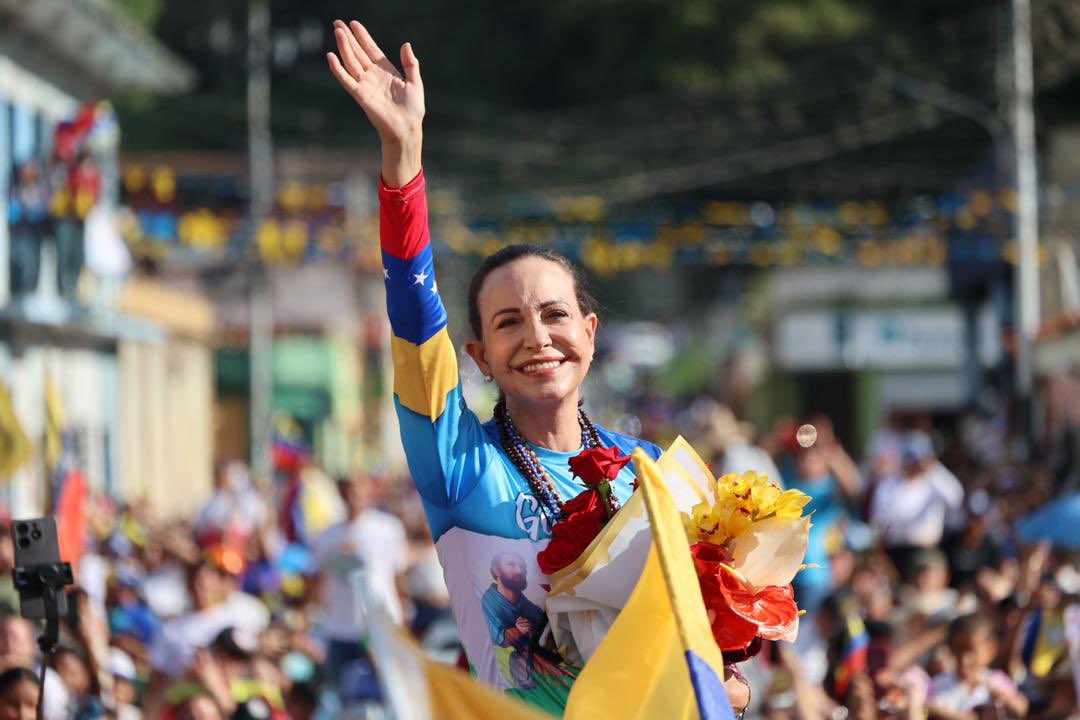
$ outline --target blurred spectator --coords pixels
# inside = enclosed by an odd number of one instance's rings
[[[40,273],[41,248],[50,229],[49,207],[50,191],[40,159],[32,158],[16,166],[12,174],[8,200],[8,219],[10,238],[10,286],[12,294],[17,297],[33,293],[37,287]]]
[[[986,512],[973,512],[969,514],[960,532],[947,539],[945,546],[949,557],[949,564],[952,570],[952,582],[954,587],[963,588],[974,585],[983,571],[996,569],[1004,558],[1001,544],[991,532]]]
[[[139,720],[143,717],[138,705],[138,695],[137,684],[139,680],[137,669],[134,662],[128,654],[116,647],[112,647],[109,653],[108,672],[112,675],[113,693],[116,710],[116,720]]]
[[[38,668],[38,649],[35,641],[33,625],[29,621],[17,615],[0,615],[0,666],[8,668]],[[51,668],[47,668],[45,679],[44,704],[44,715],[47,720],[65,720],[68,714],[70,695],[58,674]]]
[[[911,578],[913,570],[913,560],[918,550],[940,546],[944,532],[947,512],[962,507],[964,489],[955,476],[936,459],[930,437],[919,431],[912,431],[905,436],[901,451],[902,471],[900,475],[884,479],[875,487],[871,508],[871,523],[882,538],[885,547],[903,579]]]
[[[18,593],[14,585],[13,571],[14,565],[14,543],[10,531],[10,521],[0,524],[0,613],[15,613],[18,609]]]
[[[849,515],[848,507],[857,500],[861,489],[861,479],[857,467],[832,433],[830,425],[817,418],[819,436],[816,445],[797,452],[795,473],[789,484],[812,498],[805,512],[812,513],[813,521],[805,561],[810,567],[796,576],[795,587],[800,607],[810,611],[816,609],[834,587],[830,557],[843,543],[844,522]]]
[[[78,650],[73,647],[61,644],[55,650],[50,660],[52,668],[56,671],[68,694],[68,715],[73,717],[92,716],[95,704],[92,671],[85,656]]]
[[[413,530],[410,545],[410,562],[404,577],[404,590],[411,602],[413,611],[410,629],[431,656],[451,663],[456,662],[460,649],[456,623],[452,614],[449,594],[428,525],[422,520]]]
[[[33,720],[37,717],[36,712],[40,689],[39,679],[32,670],[22,666],[9,668],[0,673],[0,720]]]
[[[250,537],[266,524],[269,511],[262,498],[252,484],[247,466],[238,460],[219,465],[215,477],[215,490],[198,515],[196,522],[196,533],[200,544],[204,547],[221,544],[236,548],[243,548]]]
[[[726,406],[710,403],[704,411],[705,417],[697,450],[712,461],[714,475],[718,477],[731,473],[740,474],[750,471],[766,474],[770,480],[785,487],[785,480],[777,466],[766,451],[752,443],[753,429],[748,423],[739,423],[731,409]]]
[[[192,610],[165,623],[155,639],[151,652],[151,661],[155,671],[174,678],[181,675],[194,658],[196,650],[207,647],[225,628],[235,627],[257,635],[269,624],[269,612],[266,606],[253,597],[235,591],[233,577],[211,563],[205,562],[191,566],[188,572],[188,589],[192,602]]]
[[[363,645],[366,639],[366,627],[360,611],[361,601],[355,578],[360,570],[370,598],[383,606],[394,619],[401,622],[403,614],[397,590],[399,575],[406,569],[407,547],[404,526],[398,518],[375,508],[375,482],[369,475],[361,474],[339,481],[338,488],[347,510],[347,519],[328,528],[315,542],[314,552],[315,563],[323,578],[317,617],[320,628],[327,640],[326,675],[334,683],[340,682],[342,670],[350,661],[367,660]]]
[[[929,688],[927,699],[930,717],[946,720],[974,717],[1026,717],[1028,702],[1010,678],[1003,672],[991,669],[990,665],[998,652],[994,626],[985,616],[969,615],[953,621],[950,627],[947,642],[954,669],[934,677]]]

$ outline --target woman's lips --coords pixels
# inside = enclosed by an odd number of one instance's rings
[[[550,374],[558,370],[558,369],[566,360],[555,359],[550,360],[531,362],[519,367],[518,370],[526,375],[539,376]]]

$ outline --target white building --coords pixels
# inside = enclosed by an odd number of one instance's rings
[[[103,100],[119,92],[177,93],[192,85],[192,72],[140,27],[104,0],[0,0],[0,380],[11,394],[18,419],[35,446],[34,457],[10,478],[0,478],[0,492],[16,515],[36,514],[47,508],[48,490],[41,449],[45,428],[45,386],[50,379],[63,399],[65,444],[93,487],[131,496],[155,477],[125,477],[124,467],[135,467],[120,443],[125,413],[142,411],[127,406],[153,403],[153,398],[123,392],[125,387],[136,387],[137,378],[125,377],[125,363],[132,365],[130,346],[167,348],[175,333],[169,324],[129,306],[124,315],[117,309],[122,277],[76,271],[80,281],[78,297],[58,293],[56,241],[44,236],[36,282],[17,298],[12,295],[12,240],[8,213],[13,168],[34,157],[46,164],[53,151],[54,132],[59,123],[71,120],[86,102]],[[101,171],[101,207],[110,208],[116,197],[116,134],[105,133],[95,142],[93,152]],[[112,238],[115,245],[107,249],[122,260],[126,251],[109,222],[96,237]],[[205,469],[192,485],[208,484],[211,470],[208,456]],[[200,318],[197,334],[207,335],[205,318]],[[102,249],[85,247],[90,254]]]

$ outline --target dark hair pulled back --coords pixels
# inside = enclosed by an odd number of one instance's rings
[[[492,271],[517,260],[529,257],[537,257],[556,263],[568,272],[571,276],[579,309],[583,315],[596,312],[597,304],[589,290],[587,278],[583,270],[568,259],[565,255],[551,248],[533,244],[514,244],[502,248],[484,259],[474,274],[469,285],[467,302],[469,324],[473,334],[478,339],[482,338],[483,325],[478,304],[479,294],[485,280]]]
[[[36,672],[26,667],[16,666],[8,669],[0,673],[0,696],[6,695],[14,686],[20,682],[28,682],[40,688],[40,682]]]

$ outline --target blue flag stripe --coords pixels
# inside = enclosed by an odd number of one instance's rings
[[[734,712],[721,677],[718,677],[714,668],[691,650],[687,650],[685,654],[691,680],[698,706],[701,720],[735,720]]]
[[[432,253],[429,244],[414,258],[404,260],[384,252],[383,257],[388,313],[392,330],[397,337],[420,346],[442,329],[447,324],[447,315],[437,290]]]

